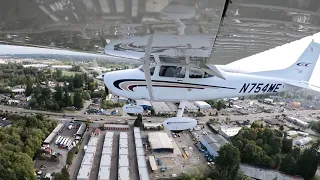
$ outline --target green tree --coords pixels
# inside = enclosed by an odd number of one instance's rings
[[[293,144],[293,140],[291,139],[283,138],[282,141],[282,153],[286,154],[287,153],[292,150]]]
[[[142,125],[142,115],[140,114],[139,113],[134,123],[134,126],[137,127],[141,127]]]
[[[260,128],[260,123],[258,121],[254,121],[251,125],[251,128]]]
[[[55,101],[60,102],[62,101],[63,97],[63,92],[61,87],[59,86],[58,86],[54,89],[56,90],[54,94],[54,97]]]
[[[281,163],[280,168],[279,170],[287,174],[294,175],[296,171],[296,162],[294,158],[292,157],[291,153],[288,153],[285,157]]]
[[[299,147],[295,147],[292,151],[292,157],[297,161],[300,155],[300,153],[301,149]]]
[[[82,96],[80,92],[76,92],[74,96],[74,106],[79,109],[82,108],[83,108],[83,101]]]
[[[68,106],[69,107],[73,105],[74,104],[70,95],[68,91],[66,90],[65,89],[64,95],[64,99],[63,99],[65,106]]]
[[[215,162],[217,175],[217,179],[224,180],[232,180],[236,178],[238,174],[240,162],[240,153],[237,147],[236,147],[231,144],[227,144],[223,146],[222,146],[219,151],[219,156],[217,157]]]
[[[319,161],[319,157],[317,152],[316,150],[311,148],[306,148],[300,156],[297,162],[297,170],[298,174],[302,176],[305,180],[309,180],[315,175],[318,165]]]
[[[26,87],[26,88],[25,92],[26,96],[30,96],[31,95],[33,91],[32,84],[30,83],[28,83]]]
[[[70,179],[69,174],[66,168],[63,168],[61,172],[55,174],[54,179],[57,180],[69,180]]]

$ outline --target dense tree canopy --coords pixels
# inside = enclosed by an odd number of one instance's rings
[[[29,117],[14,115],[12,115],[6,118],[14,123],[11,127],[0,128],[0,179],[12,180],[25,179],[35,179],[34,174],[33,160],[32,159],[35,154],[39,149],[42,142],[46,137],[53,129],[57,123],[49,121],[43,119],[43,116],[27,116]],[[7,115],[1,114],[2,118]]]

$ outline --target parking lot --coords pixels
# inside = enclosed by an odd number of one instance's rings
[[[50,148],[52,151],[51,155],[52,154],[56,153],[61,155],[58,155],[59,159],[57,162],[51,161],[49,159],[45,160],[41,160],[38,158],[35,162],[35,167],[36,169],[40,169],[43,164],[46,168],[42,168],[42,170],[44,174],[47,173],[60,172],[62,168],[66,165],[67,153],[68,155],[69,150],[65,148],[62,148],[55,144],[56,139],[60,136],[74,140],[73,139],[75,138],[73,136],[76,132],[80,124],[79,125],[76,121],[74,124],[74,128],[70,130],[69,131],[68,126],[70,121],[65,121],[65,124],[61,133],[54,138],[50,145]]]

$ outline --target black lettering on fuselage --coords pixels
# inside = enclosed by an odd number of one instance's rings
[[[272,91],[274,92],[278,92],[276,91],[280,88],[278,87],[282,85],[283,84],[277,84],[274,90]]]
[[[279,90],[279,89],[282,84],[271,84],[267,83],[269,84],[259,83],[245,83],[240,90],[239,93],[252,93],[250,92],[259,93],[262,91],[263,93],[267,93],[278,92],[277,90]],[[249,90],[250,85],[252,86]],[[247,91],[248,89],[249,91]]]
[[[270,86],[267,92],[273,92],[273,91],[275,88],[277,84],[270,84]]]
[[[250,85],[250,84],[249,82],[247,86],[246,82],[241,89],[239,93],[241,93],[243,90],[243,93],[245,93],[249,87]]]

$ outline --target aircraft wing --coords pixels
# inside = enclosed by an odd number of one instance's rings
[[[5,44],[57,48],[97,54],[104,52],[114,59],[141,60],[144,56],[143,50],[146,45],[149,34],[154,34],[152,51],[150,55],[151,59],[166,62],[185,63],[185,56],[189,57],[190,63],[200,66],[216,64],[223,65],[313,34],[320,31],[320,9],[318,0],[212,0],[187,1],[175,0],[132,0],[128,1],[122,0],[100,0],[64,1],[58,0],[44,1],[40,0],[34,1],[17,0],[3,3],[0,8],[0,43]],[[0,55],[13,56],[13,55],[0,52]]]

